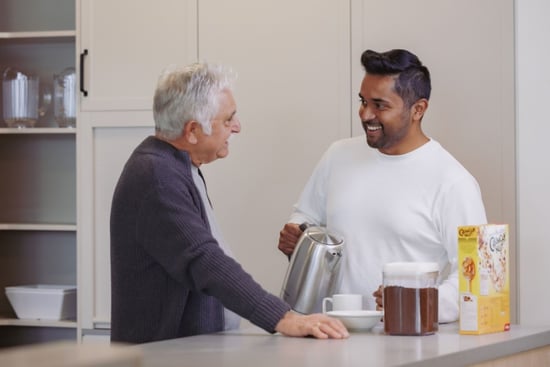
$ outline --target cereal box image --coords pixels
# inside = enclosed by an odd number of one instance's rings
[[[509,330],[510,326],[509,273],[509,229],[507,224],[487,224],[474,226],[462,226],[458,228],[458,260],[460,309],[459,324],[459,334],[483,334]]]

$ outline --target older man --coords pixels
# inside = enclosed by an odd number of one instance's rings
[[[239,315],[271,333],[278,332],[290,336],[313,336],[317,338],[345,338],[349,334],[341,322],[320,314],[304,316],[291,312],[288,304],[266,291],[233,259],[216,223],[199,167],[229,154],[228,138],[233,134],[240,132],[241,126],[236,114],[236,105],[232,92],[232,77],[223,67],[204,64],[195,64],[186,67],[169,70],[161,75],[154,97],[155,136],[147,137],[134,151],[127,162],[117,184],[113,198],[111,216],[111,258],[112,292],[111,339],[115,341],[139,343],[220,331],[239,327]]]

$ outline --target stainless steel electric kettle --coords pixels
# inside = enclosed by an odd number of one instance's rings
[[[301,225],[303,232],[292,255],[283,284],[280,297],[292,306],[294,311],[304,314],[321,312],[323,298],[333,294],[340,282],[340,270],[344,241],[342,237],[334,233],[329,232],[325,227]]]

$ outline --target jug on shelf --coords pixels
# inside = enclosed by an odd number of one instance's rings
[[[68,67],[58,74],[55,74],[53,80],[54,88],[54,118],[59,127],[75,127],[76,123],[76,77],[75,68],[71,67]]]
[[[51,102],[51,93],[44,87],[41,93],[38,76],[29,73],[25,73],[9,66],[3,73],[2,78],[3,116],[4,120],[8,126],[17,128],[34,127],[39,118],[45,115]],[[39,99],[42,98],[42,103],[39,107]]]
[[[344,239],[338,235],[329,231],[324,227],[303,225],[299,226],[303,231],[291,257],[280,295],[282,299],[289,303],[293,310],[299,313],[306,314],[321,312],[323,298],[332,295],[339,285],[340,279],[341,258],[343,253]]]

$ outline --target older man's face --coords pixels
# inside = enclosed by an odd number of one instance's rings
[[[203,135],[200,143],[201,159],[201,163],[208,163],[220,158],[226,157],[229,153],[229,139],[232,134],[239,133],[241,129],[240,122],[236,115],[236,104],[231,90],[223,90],[219,97],[219,111],[212,121],[212,130],[210,135]]]

